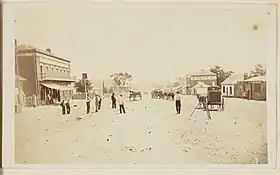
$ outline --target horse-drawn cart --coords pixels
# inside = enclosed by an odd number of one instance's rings
[[[198,95],[198,99],[201,104],[203,104],[203,109],[208,110],[219,110],[224,111],[225,106],[224,103],[224,98],[222,96],[220,87],[216,86],[211,86],[213,87],[207,87],[207,89],[206,96],[204,96]]]

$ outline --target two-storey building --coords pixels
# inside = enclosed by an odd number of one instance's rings
[[[71,77],[71,63],[70,61],[54,55],[50,49],[43,50],[29,46],[25,45],[19,45],[17,49],[17,56],[19,71],[20,76],[26,79],[23,83],[23,91],[27,97],[36,97],[36,105],[45,104],[49,104],[59,102],[63,99],[71,99],[73,95],[73,89],[71,83],[75,82],[75,77]],[[27,99],[27,105],[35,105],[33,104],[29,104]]]
[[[195,94],[195,90],[196,91],[193,87],[199,83],[202,83],[206,85],[207,86],[216,86],[217,84],[217,78],[216,74],[215,74],[210,71],[204,70],[203,69],[198,72],[189,73],[186,77],[186,83],[187,87],[186,88],[187,94]]]

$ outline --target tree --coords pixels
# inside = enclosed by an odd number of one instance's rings
[[[217,78],[217,85],[220,86],[222,82],[226,79],[231,75],[233,75],[231,74],[235,72],[231,71],[226,71],[220,66],[214,66],[210,68],[210,71],[215,74],[216,74]]]
[[[114,73],[110,75],[110,77],[112,80],[115,86],[120,87],[124,87],[124,86],[129,84],[130,83],[132,79],[132,75],[131,75],[127,72],[121,72],[119,73]]]
[[[85,92],[85,81],[83,79],[79,79],[78,81],[74,83],[74,87],[75,87],[77,92]],[[93,88],[92,85],[92,83],[88,80],[86,80],[86,86],[87,92]]]
[[[250,77],[263,76],[267,75],[266,74],[266,69],[260,64],[258,64],[254,66],[254,68],[250,73]]]

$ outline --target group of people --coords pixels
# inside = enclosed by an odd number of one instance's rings
[[[68,99],[66,103],[64,102],[66,101],[62,100],[61,104],[60,104],[62,108],[62,115],[70,114],[70,100]]]
[[[61,105],[62,109],[62,115],[70,114],[70,100],[68,99],[66,103],[63,99],[62,101],[60,105]],[[181,113],[181,97],[178,91],[175,96],[175,103],[176,113],[179,114]],[[95,112],[97,112],[101,109],[102,99],[100,95],[95,95]],[[126,113],[125,108],[123,96],[121,93],[118,99],[119,105],[120,114],[125,113]],[[116,109],[117,105],[117,100],[114,93],[112,93],[111,97],[112,109]],[[87,114],[90,113],[91,100],[89,96],[90,95],[87,95],[86,106],[86,110]]]
[[[101,108],[102,100],[101,96],[96,94],[95,97],[95,112],[98,112]],[[89,96],[90,95],[87,95],[86,106],[87,110],[86,108],[87,112],[87,114],[90,113],[90,106],[91,100]]]
[[[100,95],[96,95],[95,98],[95,112],[97,112],[101,109],[102,99]],[[126,113],[124,105],[124,102],[122,94],[121,94],[118,101],[119,103],[120,113]],[[112,109],[116,109],[116,106],[117,100],[114,93],[112,93],[111,99],[112,105]],[[87,114],[90,113],[90,106],[91,100],[89,96],[87,96],[86,106],[87,110]]]
[[[127,113],[125,111],[124,102],[122,94],[120,94],[119,101],[119,109],[121,114],[123,113]],[[111,97],[112,107],[112,109],[116,109],[116,104],[117,100],[114,93],[113,93]]]

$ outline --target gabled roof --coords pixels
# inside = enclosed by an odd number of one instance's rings
[[[210,75],[214,75],[212,76],[216,75],[216,74],[208,70],[201,70],[198,72],[194,72],[187,75],[194,76],[201,76]]]
[[[244,79],[244,75],[240,74],[232,74],[232,75],[222,82],[221,85],[230,85],[237,84],[238,81],[243,81]]]
[[[199,81],[197,84],[192,87],[193,88],[207,87],[211,87],[210,86],[204,83]]]
[[[249,79],[243,81],[248,82],[266,82],[266,76],[260,76],[256,77],[253,77]]]

